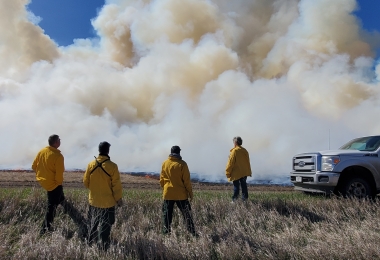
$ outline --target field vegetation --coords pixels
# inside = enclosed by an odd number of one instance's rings
[[[160,189],[125,189],[124,194],[125,205],[117,209],[116,222],[111,232],[112,244],[109,250],[104,252],[93,246],[89,246],[78,237],[77,228],[71,219],[63,213],[62,206],[58,208],[54,224],[54,231],[39,238],[40,225],[44,216],[46,195],[40,187],[7,188],[2,187],[0,194],[0,259],[380,259],[379,243],[380,239],[379,208],[379,201],[355,200],[306,195],[302,193],[290,191],[256,191],[252,188],[248,202],[231,203],[230,197],[232,187],[216,190],[196,190],[192,206],[195,224],[199,237],[195,238],[188,233],[176,208],[173,221],[173,231],[171,235],[162,235],[161,207],[162,202]],[[82,188],[64,188],[65,195],[85,217],[87,210],[87,191]]]

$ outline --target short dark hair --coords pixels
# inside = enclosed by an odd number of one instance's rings
[[[239,136],[237,136],[233,138],[233,141],[236,142],[237,145],[241,146],[243,142],[241,137]]]
[[[111,145],[112,144],[107,143],[109,142],[104,141],[100,143],[99,146],[99,153],[102,154],[107,154],[109,153],[109,149]]]
[[[48,142],[51,147],[59,138],[59,136],[55,134],[54,134],[50,136],[49,135]]]
[[[181,149],[180,148],[179,146],[172,146],[171,151],[171,153],[180,154]]]

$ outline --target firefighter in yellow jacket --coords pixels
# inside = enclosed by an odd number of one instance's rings
[[[48,139],[49,146],[46,147],[40,150],[33,162],[32,167],[33,170],[36,174],[36,178],[39,183],[47,192],[48,203],[46,216],[40,231],[40,235],[44,234],[47,231],[52,231],[51,225],[54,219],[57,206],[63,203],[65,199],[62,185],[63,181],[64,163],[64,158],[59,149],[57,148],[61,145],[59,135],[51,135]]]
[[[160,184],[163,189],[163,196],[164,202],[162,207],[163,221],[164,224],[163,233],[166,234],[171,232],[171,227],[174,203],[179,208],[182,214],[188,230],[192,235],[196,235],[191,211],[191,207],[188,199],[192,200],[193,198],[192,185],[190,179],[190,173],[186,162],[182,160],[180,153],[181,150],[179,146],[173,146],[171,149],[171,153],[168,159],[163,162],[160,177]]]
[[[242,189],[242,200],[244,201],[248,199],[248,195],[247,182],[246,184],[247,177],[252,175],[251,167],[250,163],[249,154],[247,150],[242,147],[242,141],[241,137],[234,137],[233,139],[234,147],[230,151],[229,159],[226,168],[226,174],[228,181],[232,181],[234,186],[234,192],[231,200],[235,201],[239,196],[240,185]]]
[[[89,235],[88,240],[91,245],[95,241],[101,249],[108,250],[110,243],[110,236],[111,228],[115,221],[115,206],[122,206],[122,188],[118,166],[110,160],[109,153],[109,149],[111,145],[107,142],[101,142],[99,145],[99,156],[89,163],[83,177],[84,186],[89,189],[89,197],[88,224]]]

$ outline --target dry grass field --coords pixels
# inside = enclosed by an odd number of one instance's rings
[[[195,238],[187,233],[180,214],[176,209],[173,221],[173,231],[171,235],[162,235],[161,208],[162,204],[161,191],[157,179],[141,176],[123,175],[124,205],[116,209],[116,220],[111,233],[112,243],[110,249],[104,253],[95,246],[90,246],[78,236],[78,228],[69,216],[63,213],[62,207],[58,207],[54,225],[54,231],[41,237],[37,235],[45,212],[46,194],[35,182],[33,172],[10,172],[0,172],[0,259],[380,259],[380,209],[380,201],[342,199],[335,197],[311,196],[293,191],[291,187],[257,186],[250,186],[250,196],[248,202],[231,203],[232,185],[194,183],[194,199],[191,204],[196,229],[200,237]],[[82,172],[65,173],[64,193],[66,197],[85,218],[88,209],[87,192],[81,185]]]
[[[0,171],[0,187],[22,187],[33,186],[40,187],[36,181],[35,174],[33,171],[11,171]],[[134,176],[130,174],[121,174],[121,180],[125,188],[130,188],[128,187],[159,189],[160,187],[158,180],[152,176],[148,175]],[[64,172],[64,187],[68,187],[83,188],[83,171],[73,171],[71,172]]]
[[[34,171],[8,171],[0,171],[0,187],[27,187],[31,186],[40,187],[36,181]],[[129,189],[129,188],[136,189],[156,189],[161,190],[159,183],[159,177],[148,174],[143,174],[135,175],[127,173],[125,174],[121,174],[121,180],[124,188]],[[79,188],[83,187],[82,181],[84,172],[81,171],[64,172],[64,187]],[[231,191],[232,187],[232,183],[215,183],[193,182],[193,190],[226,190]],[[277,185],[249,185],[249,191],[254,192],[265,191],[293,191],[293,187]]]

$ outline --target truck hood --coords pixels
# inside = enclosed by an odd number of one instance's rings
[[[374,152],[365,151],[351,150],[323,150],[325,151],[321,151],[315,152],[315,153],[328,156],[341,155],[346,155],[353,156],[362,157],[368,154],[374,154]]]

